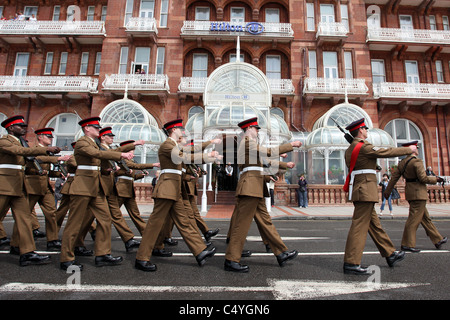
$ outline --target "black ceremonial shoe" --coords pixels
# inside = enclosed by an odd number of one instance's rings
[[[196,259],[199,266],[203,266],[208,258],[213,257],[216,251],[215,247],[212,247],[212,248],[208,250],[208,249],[203,250],[200,254],[196,256]]]
[[[178,245],[178,241],[172,238],[165,238],[164,241],[164,243],[170,246],[174,246]]]
[[[93,256],[94,252],[91,250],[89,250],[85,247],[81,246],[79,247],[75,247],[75,248],[74,252],[75,256]]]
[[[277,260],[279,264],[280,267],[283,267],[287,261],[294,259],[298,254],[299,253],[295,250],[289,252],[287,251],[286,251],[277,256]]]
[[[0,241],[0,246],[7,245],[11,244],[10,243],[10,239],[7,237],[3,237],[5,238],[1,238]]]
[[[250,250],[243,250],[241,253],[241,257],[250,257],[252,253]]]
[[[123,258],[119,256],[117,257],[113,257],[112,255],[108,254],[107,255],[97,256],[95,258],[95,263],[96,267],[109,266],[120,265],[123,260]]]
[[[386,258],[387,264],[388,262],[389,267],[394,267],[395,264],[399,261],[403,260],[405,257],[405,252],[403,251],[395,251],[391,256],[387,257]]]
[[[437,243],[435,245],[436,248],[439,249],[441,248],[442,244],[443,244],[447,243],[448,239],[449,238],[445,237]]]
[[[34,229],[33,232],[33,236],[36,238],[41,238],[46,237],[46,233],[41,231],[38,229]]]
[[[132,248],[138,248],[140,244],[141,243],[133,238],[129,240],[125,243],[126,252],[130,252],[134,249]]]
[[[57,251],[61,249],[61,241],[57,240],[55,240],[47,242],[47,250],[52,251]]]
[[[83,265],[80,264],[75,261],[68,261],[66,262],[61,262],[60,265],[60,269],[65,270],[67,270],[70,266],[77,267],[81,272],[83,269]]]
[[[234,261],[226,260],[225,259],[224,266],[224,270],[227,271],[237,272],[242,273],[246,273],[249,271],[249,267],[246,265],[242,265],[239,263]]]
[[[419,249],[412,247],[401,246],[401,250],[404,251],[408,251],[413,253],[417,253],[420,252],[420,249]]]
[[[135,268],[139,270],[149,272],[156,271],[157,269],[156,265],[151,263],[150,261],[137,260],[136,258],[135,263]]]
[[[217,235],[220,230],[221,229],[217,228],[214,230],[208,230],[208,231],[204,233],[204,237],[207,242],[209,242],[211,238]]]
[[[30,252],[25,254],[20,255],[19,262],[21,267],[22,266],[26,266],[32,264],[37,265],[51,263],[50,256],[37,254],[36,252]]]
[[[370,273],[367,267],[363,267],[360,265],[345,263],[344,264],[343,268],[344,274],[367,275],[370,275]]]
[[[172,253],[173,252],[167,251],[164,249],[153,249],[152,254],[152,256],[169,257],[173,256],[172,255]]]

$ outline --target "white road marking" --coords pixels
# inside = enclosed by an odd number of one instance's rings
[[[267,279],[268,287],[253,287],[249,286],[245,287],[233,286],[141,286],[119,285],[64,285],[41,283],[10,283],[0,286],[0,293],[5,292],[64,292],[68,293],[83,292],[94,292],[117,293],[121,292],[134,293],[160,293],[164,292],[179,293],[192,293],[197,292],[212,293],[235,292],[271,292],[276,300],[289,300],[319,298],[323,297],[385,290],[428,285],[427,283],[385,283],[377,284],[369,282],[350,282],[316,281],[286,280]]]

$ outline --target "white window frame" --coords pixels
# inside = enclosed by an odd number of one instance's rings
[[[18,52],[16,55],[15,65],[14,70],[14,76],[25,76],[27,75],[30,58],[30,53],[26,52]],[[22,55],[27,57],[26,62],[26,66],[18,66],[18,61],[19,55]]]
[[[102,52],[97,52],[96,55],[95,66],[94,70],[94,74],[97,75],[100,73],[100,69],[101,63]]]
[[[127,74],[127,66],[128,62],[129,48],[125,46],[124,46],[120,48],[119,71],[118,69],[118,72],[120,74]]]
[[[435,15],[431,15],[429,16],[430,30],[437,30],[436,22],[436,18]]]
[[[405,69],[406,81],[407,83],[416,84],[420,83],[419,69],[418,65],[418,61],[414,60],[405,60]],[[409,73],[408,70],[408,64],[411,65],[415,65],[416,72],[414,73]]]
[[[53,8],[52,22],[53,21],[59,21],[60,19],[61,6],[59,5],[55,5]]]
[[[27,20],[33,15],[31,14],[35,14],[35,18],[36,16],[37,18],[38,6],[26,6],[24,7],[24,11],[23,13],[26,19]]]
[[[80,65],[80,69],[79,74],[82,75],[86,75],[88,70],[89,58],[89,52],[82,52],[81,57]]]
[[[311,78],[317,78],[318,74],[317,65],[317,55],[315,50],[309,50],[308,53],[308,58],[309,76]]]
[[[324,74],[324,78],[329,79],[337,79],[339,76],[337,53],[338,52],[332,51],[323,51],[323,62]],[[333,62],[335,62],[335,63],[327,65],[325,56],[329,56],[333,58]]]
[[[53,52],[48,52],[47,51],[45,64],[44,69],[44,75],[51,75],[52,69],[53,64],[54,54]]]
[[[280,23],[280,12],[279,8],[266,8],[265,11],[265,22],[268,23]]]
[[[315,31],[315,8],[314,3],[309,2],[307,3],[306,4],[306,31]]]
[[[207,77],[208,67],[208,55],[203,53],[197,53],[193,54],[192,74],[192,77]],[[201,68],[193,69],[196,68],[196,58],[202,58],[206,62],[204,66],[198,66]]]
[[[58,74],[61,75],[65,75],[66,73],[68,57],[68,52],[61,52],[60,59],[59,69]]]
[[[335,11],[334,4],[320,4],[320,10],[321,22],[330,23],[334,23],[335,21]],[[332,14],[324,13],[325,9],[324,11],[325,8],[331,8],[332,10]]]
[[[165,55],[165,47],[161,46],[163,47],[158,47],[157,50],[156,69],[155,72],[157,74],[164,74]]]
[[[124,25],[125,27],[131,18],[133,12],[134,0],[126,0],[125,12],[124,19]]]
[[[88,6],[87,11],[87,15],[86,20],[89,21],[94,21],[95,13],[95,6]]]
[[[342,23],[344,24],[347,29],[347,31],[350,31],[349,24],[349,18],[348,5],[346,4],[340,4],[341,22]]]
[[[266,75],[268,79],[281,79],[281,56],[279,55],[266,55]],[[273,64],[269,63],[269,60],[273,60],[275,69],[269,69],[269,65],[270,66]],[[278,59],[278,63],[276,63],[277,61]]]
[[[107,13],[107,6],[102,6],[101,11],[101,21],[106,21]]]
[[[155,2],[154,0],[141,0],[140,2],[140,6],[139,17],[144,18],[154,18]],[[153,3],[153,4],[152,8],[144,9],[143,7],[143,3]]]
[[[449,21],[449,20],[448,16],[442,16],[443,24],[443,30],[447,30],[446,31],[450,30]]]
[[[209,21],[210,19],[210,9],[209,7],[197,6],[199,7],[195,7],[195,20],[198,21]],[[202,17],[202,15],[205,15],[205,18]],[[203,12],[201,11],[204,10]]]
[[[377,83],[381,83],[386,82],[385,65],[384,60],[380,59],[372,59],[371,61],[372,77],[372,81],[374,84]],[[375,66],[374,64],[378,64],[377,66],[377,70],[379,65],[380,67],[381,65],[383,74],[376,73],[374,72]],[[378,81],[378,79],[380,79],[383,81]]]
[[[439,83],[443,83],[444,81],[443,64],[441,60],[436,60],[435,63],[436,68],[437,80]]]
[[[414,29],[413,22],[413,20],[412,15],[399,15],[399,21],[400,29],[406,30],[410,30]],[[409,19],[409,22],[406,21],[405,18]],[[403,23],[401,22],[403,21]],[[402,19],[403,17],[403,20]]]
[[[167,27],[168,23],[169,4],[169,0],[161,0],[160,17],[159,27]]]
[[[353,65],[352,56],[353,56],[351,51],[344,51],[344,62],[345,74],[345,78],[350,79],[354,78],[353,77]]]
[[[149,47],[136,47],[135,50],[135,55],[134,60],[132,64],[133,65],[132,69],[132,73],[135,73],[136,69],[139,67],[140,71],[144,70],[147,75],[149,72],[150,56],[151,52],[151,48]],[[140,56],[141,52],[144,55]],[[147,56],[146,51],[148,51],[148,55]],[[143,58],[145,59],[140,59]]]
[[[243,7],[231,7],[230,10],[230,22],[238,24],[241,23],[245,22],[245,8]],[[240,12],[237,16],[237,11],[240,11],[242,14],[242,16],[239,15],[241,15]]]

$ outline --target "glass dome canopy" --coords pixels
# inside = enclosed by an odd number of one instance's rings
[[[322,147],[347,148],[350,144],[345,140],[344,135],[337,127],[329,127],[325,127],[319,128],[311,132],[308,136],[306,140],[306,149]]]
[[[383,148],[387,148],[396,147],[395,143],[391,136],[385,131],[381,129],[377,128],[373,128],[368,131],[368,136],[367,141],[368,141],[375,146]]]

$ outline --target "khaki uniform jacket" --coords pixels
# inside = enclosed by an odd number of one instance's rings
[[[180,149],[175,141],[169,137],[160,146],[158,152],[158,156],[160,163],[161,174],[151,196],[155,199],[167,199],[177,201],[181,196],[181,181],[182,177],[180,174],[172,173],[163,173],[163,170],[168,169],[182,171],[182,163],[188,161],[194,161],[193,156],[189,153],[185,153]]]
[[[121,158],[121,153],[116,151],[101,151],[94,140],[86,136],[82,136],[76,143],[74,151],[74,155],[77,166],[76,174],[72,183],[71,184],[69,194],[72,195],[77,195],[94,197],[98,195],[101,190],[106,195],[108,195],[108,189],[101,178],[101,170],[84,170],[79,168],[82,165],[94,166],[101,167],[101,159],[119,161]]]
[[[116,176],[117,180],[115,184],[116,189],[118,197],[129,198],[135,198],[134,181],[135,180],[141,179],[145,176],[137,170],[150,169],[154,168],[152,163],[144,164],[139,164],[132,161],[126,160],[126,164],[132,171],[131,173],[127,173],[125,169],[122,168],[116,172]],[[132,177],[132,180],[119,178],[121,176]]]
[[[238,163],[243,161],[245,163],[239,165],[241,173],[246,167],[263,167],[263,157],[276,157],[280,154],[292,151],[293,147],[290,143],[284,144],[276,148],[266,148],[258,145],[256,141],[245,136],[240,143],[238,150]],[[265,197],[269,197],[268,190],[265,181],[265,177],[263,171],[246,171],[241,174],[236,190],[236,196],[246,196],[262,198]]]
[[[360,151],[353,171],[367,169],[376,169],[377,162],[377,158],[387,158],[408,155],[412,153],[411,149],[407,147],[393,148],[384,149],[375,147],[367,141],[355,137],[353,141],[345,153],[345,159],[347,167],[350,167],[351,155],[353,150],[359,141],[365,142]],[[354,176],[352,197],[351,201],[356,202],[360,201],[365,202],[379,202],[379,197],[377,179],[376,174],[359,174]]]
[[[31,156],[46,155],[46,149],[48,148],[43,147],[27,148],[23,147],[18,139],[11,135],[4,135],[0,140],[0,164],[5,164],[20,165],[25,169],[26,161],[24,156]],[[20,196],[23,194],[25,177],[24,170],[11,169],[7,168],[0,168],[0,195],[15,196]]]
[[[26,172],[25,181],[25,186],[27,194],[38,195],[44,196],[49,190],[53,193],[53,189],[50,184],[49,176],[54,177],[60,177],[60,171],[50,171],[50,164],[58,164],[57,156],[37,156],[36,158],[39,162],[43,170],[47,171],[47,174],[40,175],[37,170],[32,163],[28,162],[26,165],[25,174]],[[39,147],[38,145],[34,148]]]
[[[65,195],[69,195],[70,188],[72,181],[73,183],[75,173],[77,168],[76,161],[74,156],[72,156],[67,162],[66,160],[67,172],[71,175],[68,177],[66,177],[66,181],[63,186],[60,193]]]
[[[407,201],[414,200],[428,200],[428,195],[427,188],[426,184],[437,184],[437,177],[433,176],[427,176],[424,167],[422,160],[413,156],[409,156],[399,162],[397,170],[392,173],[392,177],[387,186],[385,192],[390,194],[395,185],[400,178],[402,171],[405,179],[417,179],[417,182],[406,182],[405,191],[405,197]],[[409,163],[406,165],[407,161]]]

